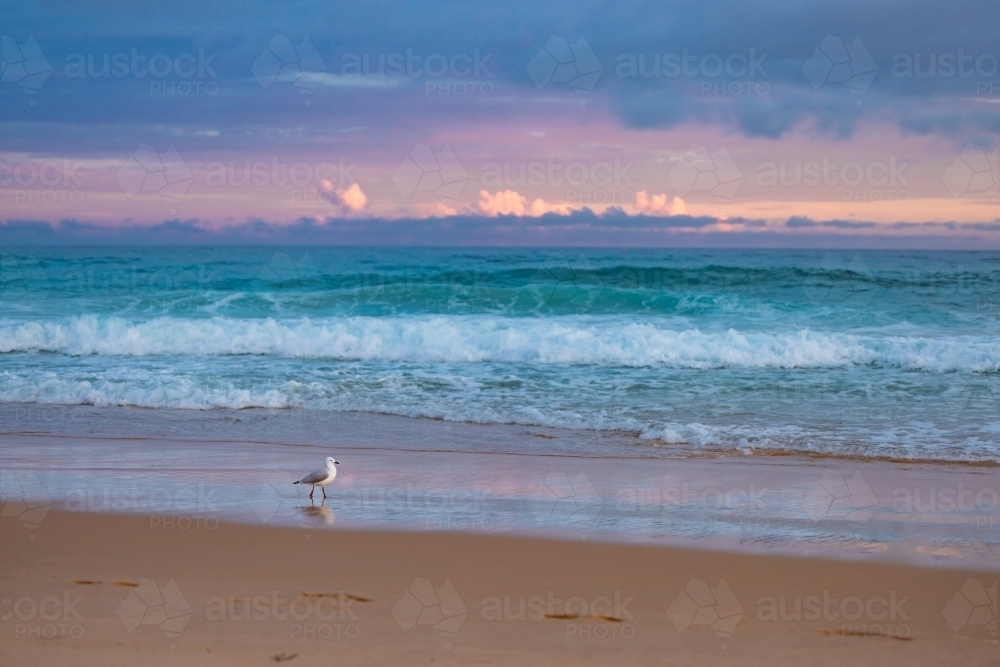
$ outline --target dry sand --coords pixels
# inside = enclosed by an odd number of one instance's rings
[[[866,665],[999,665],[996,637],[996,572],[917,567],[873,560],[851,561],[700,551],[650,546],[553,541],[511,536],[303,529],[244,525],[154,526],[148,517],[51,511],[33,541],[6,516],[0,522],[0,664],[7,666],[56,665],[246,665],[290,662],[294,665],[507,664],[525,665],[616,664],[697,665],[761,664]]]

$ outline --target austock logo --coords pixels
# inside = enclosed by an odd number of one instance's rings
[[[430,146],[423,144],[416,144],[404,160],[394,171],[391,178],[402,196],[407,198],[415,192],[431,192],[440,197],[448,199],[455,199],[460,195],[468,180],[468,174],[451,148],[446,145],[441,151],[434,151]]]
[[[295,46],[287,36],[276,35],[252,65],[251,71],[263,90],[278,82],[290,82],[303,94],[314,94],[322,84],[327,70],[326,64],[307,36]]]
[[[597,273],[582,253],[575,259],[569,258],[559,253],[552,253],[528,283],[527,289],[538,307],[543,308],[561,309],[569,307],[572,311],[585,312],[591,308],[603,287],[602,283]]]
[[[677,630],[682,632],[693,626],[708,626],[721,640],[721,648],[725,649],[732,634],[743,617],[744,610],[723,578],[715,587],[710,587],[706,581],[698,578],[692,578],[668,609],[667,614]]]
[[[863,258],[857,253],[847,261],[837,253],[826,252],[816,268],[811,271],[803,286],[807,298],[815,305],[845,303],[856,306],[867,304],[875,295],[875,277]]]
[[[254,282],[254,286],[257,290],[277,296],[286,296],[290,294],[307,293],[324,284],[323,275],[308,253],[304,253],[297,262],[288,254],[281,252],[275,252],[267,263],[257,276]]]
[[[417,625],[431,625],[444,638],[448,639],[454,637],[468,616],[470,612],[450,581],[446,579],[441,586],[436,587],[427,579],[417,578],[393,607],[391,614],[403,632],[407,632]],[[451,643],[447,643],[446,647],[451,649]]]
[[[156,625],[168,639],[176,639],[184,629],[193,614],[193,610],[172,578],[161,588],[153,581],[147,578],[140,578],[138,583],[133,585],[128,595],[118,606],[116,614],[126,631],[131,633],[141,625]],[[176,643],[171,641],[171,648],[176,648]]]
[[[0,514],[5,517],[16,517],[29,532],[29,540],[34,541],[37,530],[53,505],[52,501],[33,472],[0,471],[0,500],[2,507]]]
[[[839,471],[826,471],[805,496],[802,502],[802,507],[808,517],[815,523],[825,519],[841,519],[856,523],[866,523],[874,515],[878,502],[870,487],[860,473],[856,471],[848,480]]]
[[[564,472],[550,471],[529,497],[529,507],[533,514],[541,520],[553,518],[580,519],[587,520],[598,513],[602,505],[602,498],[585,473],[581,471],[572,478]]]
[[[181,158],[173,144],[169,145],[165,152],[160,153],[150,144],[142,143],[120,168],[116,177],[118,184],[129,199],[140,193],[155,193],[170,201],[179,201],[184,195],[193,180],[193,174]]]
[[[21,257],[5,254],[0,254],[0,301],[8,301],[29,302],[37,304],[44,300],[48,295],[51,285],[47,275],[36,258],[32,255]]]
[[[947,603],[943,610],[943,614],[951,629],[957,633],[969,633],[980,627],[986,630],[995,643],[998,636],[998,584],[995,580],[988,589],[980,579],[967,578],[961,587]]]
[[[4,83],[16,83],[28,95],[33,96],[38,94],[53,69],[43,54],[36,41],[31,36],[20,46],[13,37],[3,35],[0,39],[0,77]],[[29,99],[29,104],[34,106],[34,99]]]
[[[962,151],[946,169],[942,177],[945,184],[952,196],[956,198],[968,194],[972,195],[981,194],[995,204],[998,200],[998,182],[1000,182],[1000,169],[998,169],[998,148],[988,152],[982,148],[969,143],[965,146]]]
[[[846,45],[841,38],[828,34],[803,66],[802,70],[813,89],[817,89],[828,83],[843,83],[855,98],[856,105],[861,106],[862,97],[871,85],[878,72],[878,67],[859,35],[853,41]]]
[[[730,202],[743,182],[744,175],[725,146],[721,145],[715,152],[710,153],[704,145],[692,144],[667,175],[667,181],[679,196],[683,197],[692,192],[706,192],[719,203]]]
[[[295,500],[294,495],[291,491],[293,480],[289,473],[282,471],[272,473],[255,495],[251,502],[251,506],[261,523],[267,523],[273,519],[283,507],[293,506]]]
[[[579,93],[590,91],[595,85],[604,68],[582,35],[575,44],[571,45],[562,36],[550,35],[545,44],[530,61],[527,67],[527,72],[539,90],[550,83],[565,83]]]

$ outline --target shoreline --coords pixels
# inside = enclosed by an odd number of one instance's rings
[[[213,530],[152,530],[145,517],[51,511],[33,541],[15,533],[0,546],[5,611],[17,617],[0,624],[0,656],[12,664],[106,665],[132,656],[150,665],[223,665],[295,659],[297,664],[329,664],[331,652],[347,664],[465,664],[483,661],[540,664],[661,664],[666,650],[672,664],[744,664],[782,658],[819,664],[995,664],[996,640],[989,627],[966,613],[967,601],[995,594],[996,573],[973,568],[925,567],[868,560],[863,562],[768,554],[742,554],[649,545],[578,542],[517,536],[370,530],[327,530],[221,523]]]
[[[141,440],[178,439],[178,431],[195,423],[203,430],[199,438],[185,438],[191,442],[245,443],[311,446],[334,430],[341,437],[357,440],[377,433],[386,435],[387,442],[361,447],[356,445],[345,447],[360,450],[390,447],[399,451],[424,452],[476,452],[606,459],[658,459],[781,458],[851,462],[883,462],[904,465],[934,465],[1000,468],[1000,460],[935,458],[830,452],[804,449],[728,448],[643,438],[638,431],[582,429],[512,422],[453,421],[438,417],[401,415],[388,412],[313,410],[295,407],[186,409],[133,406],[97,406],[88,404],[0,403],[0,421],[20,428],[0,431],[0,436],[89,437],[80,430],[90,430],[89,436],[110,440]],[[406,438],[422,443],[431,443],[445,434],[452,448],[405,448],[396,444]],[[534,442],[544,441],[550,452],[524,447],[519,441]],[[205,438],[204,433],[216,434]]]
[[[518,451],[488,451],[495,441],[484,438],[466,451],[407,449],[394,430],[337,434],[341,444],[211,441],[159,437],[144,439],[0,434],[0,463],[6,495],[42,511],[104,512],[159,516],[164,521],[214,521],[336,530],[341,528],[536,536],[617,543],[708,549],[725,552],[823,556],[850,560],[883,559],[924,565],[996,568],[1000,560],[1000,471],[981,466],[921,465],[795,457],[597,458],[569,451],[541,454]],[[343,465],[324,505],[308,503],[307,492],[290,483],[334,453]],[[442,423],[433,423],[441,437],[462,438]],[[427,431],[413,436],[420,442],[429,442]],[[21,531],[35,530],[25,518]]]

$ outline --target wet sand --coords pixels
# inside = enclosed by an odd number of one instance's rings
[[[995,568],[1000,559],[1000,468],[974,465],[905,464],[883,461],[762,456],[631,458],[508,451],[454,450],[460,444],[441,438],[435,451],[426,436],[436,429],[446,435],[451,425],[411,419],[426,435],[415,443],[425,449],[401,449],[402,436],[336,434],[336,446],[296,442],[208,441],[160,437],[143,439],[0,434],[0,469],[5,496],[37,505],[38,518],[24,513],[19,530],[32,534],[48,509],[72,512],[112,512],[148,516],[152,525],[193,527],[223,521],[320,529],[365,529],[454,531],[652,544],[706,549],[861,559],[879,557],[912,564]],[[311,512],[307,489],[291,482],[319,466],[331,454],[342,463],[322,514]],[[466,432],[494,445],[533,437],[510,429],[462,427]],[[543,451],[550,441],[538,436],[536,448]]]
[[[226,523],[183,529],[151,525],[149,517],[50,510],[31,540],[11,516],[2,518],[0,660],[4,665],[246,665],[288,661],[298,665],[361,664],[655,664],[659,665],[814,664],[996,665],[996,571],[916,567],[878,560],[852,561],[475,534],[311,529]]]

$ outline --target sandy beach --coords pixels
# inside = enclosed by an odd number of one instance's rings
[[[296,472],[313,467],[331,448],[309,443],[2,435],[4,502],[0,526],[0,662],[5,665],[236,665],[288,661],[297,664],[645,664],[700,665],[759,664],[779,659],[814,664],[996,665],[997,468],[792,457],[598,458],[574,456],[573,433],[371,417],[341,431],[335,453],[342,467],[326,503],[309,503],[307,491],[290,483]],[[563,455],[538,456],[518,451],[513,443],[537,433]],[[465,451],[432,451],[449,437],[469,443]],[[418,450],[373,445],[400,442],[403,427]]]
[[[885,665],[996,665],[996,572],[907,566],[874,560],[858,562],[483,535],[341,530],[319,530],[228,524],[182,530],[152,527],[147,517],[51,511],[33,541],[12,531],[11,520],[4,518],[0,563],[3,590],[0,656],[6,665],[241,665],[288,661],[303,665],[356,664],[591,664],[724,665],[773,663]]]
[[[435,666],[1000,667],[1000,161],[1000,14],[997,0],[870,2],[404,2],[28,2],[5,2],[0,19],[0,667]]]

